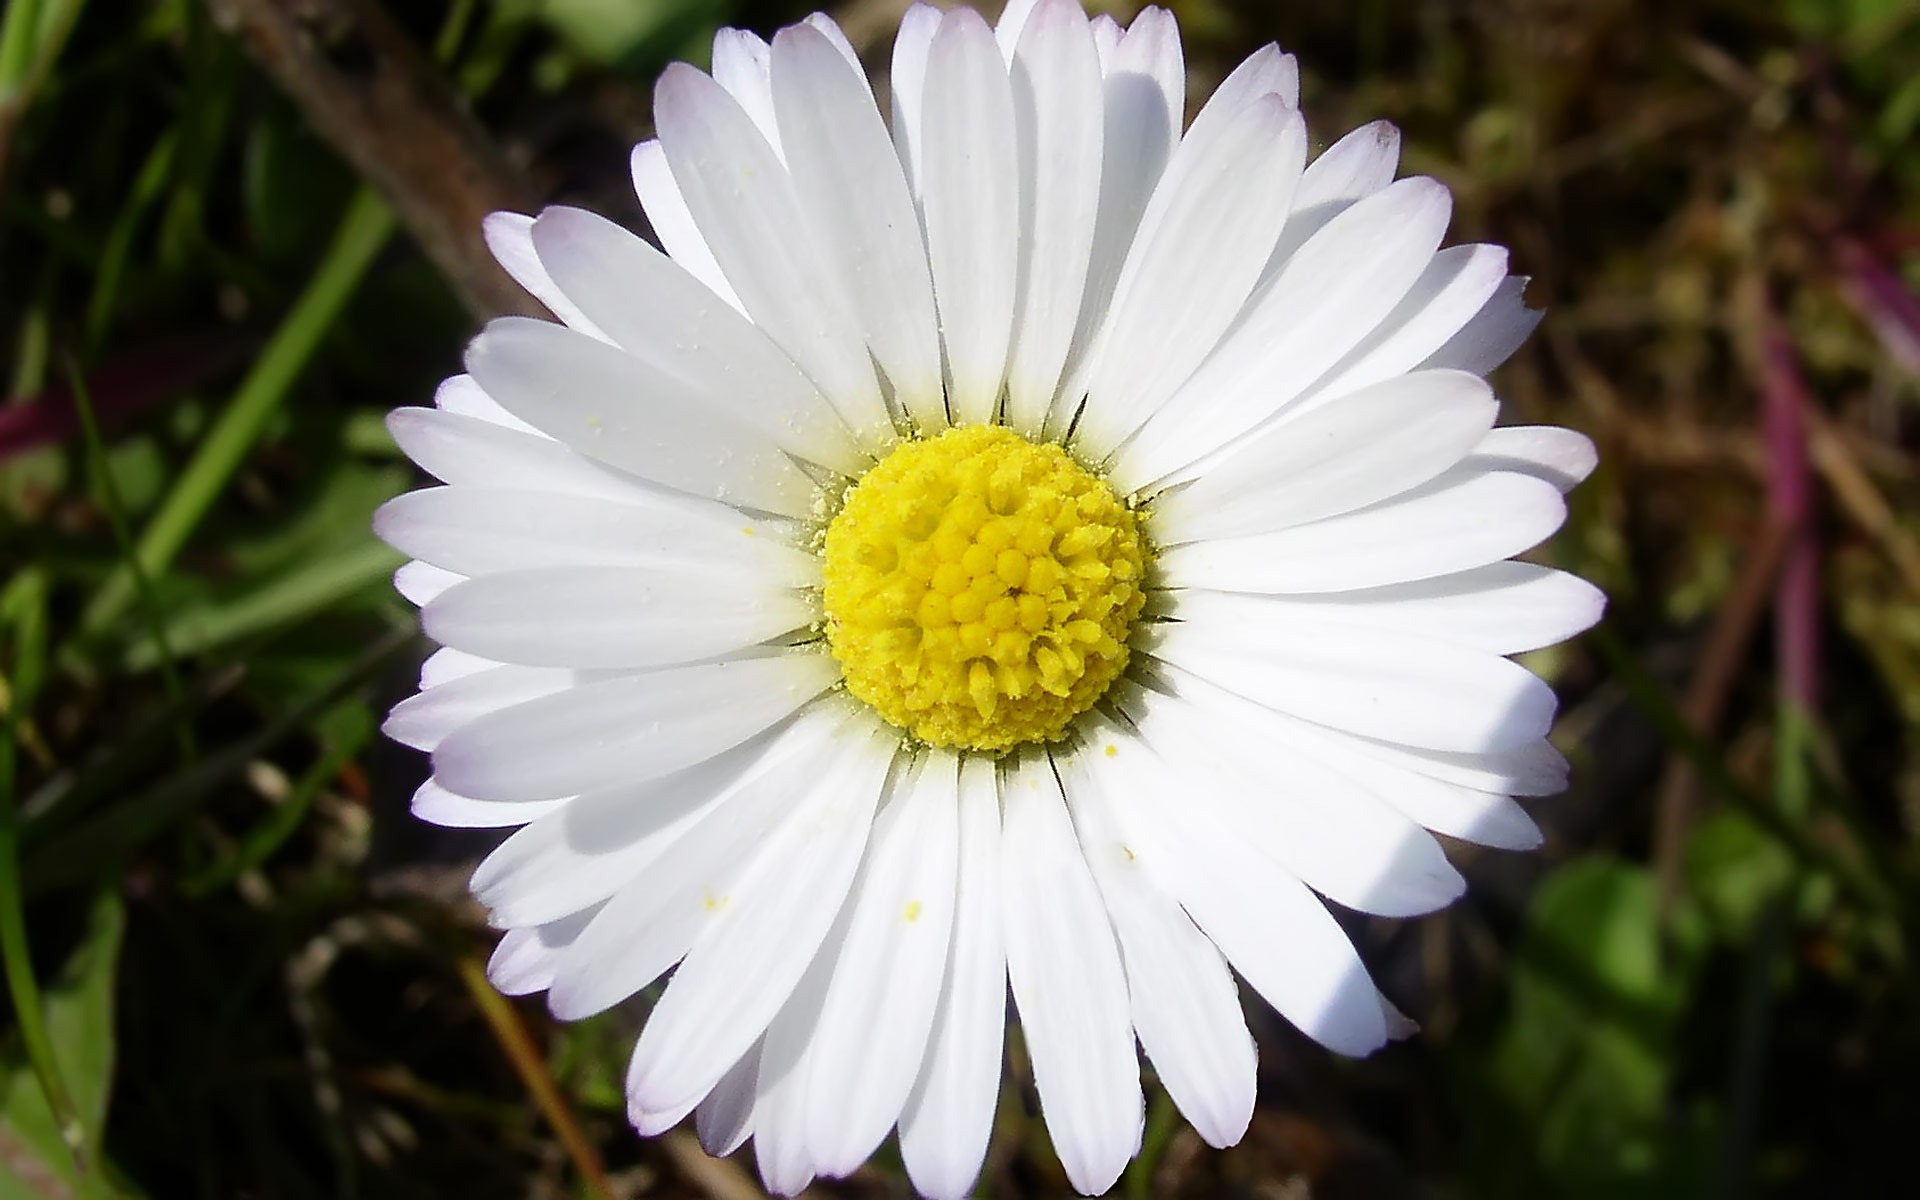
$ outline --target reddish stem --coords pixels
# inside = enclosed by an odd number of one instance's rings
[[[1844,236],[1837,239],[1836,245],[1845,295],[1871,326],[1889,356],[1910,371],[1920,372],[1920,299],[1892,269],[1864,243],[1854,238]]]
[[[175,397],[216,376],[239,359],[245,345],[233,335],[221,334],[192,338],[128,356],[108,364],[88,378],[87,389],[100,424],[105,428],[148,408]],[[80,427],[70,390],[63,384],[12,405],[0,406],[0,462],[41,446],[63,442],[76,435]]]
[[[1769,460],[1767,507],[1774,522],[1794,532],[1776,586],[1775,623],[1777,657],[1783,698],[1808,713],[1817,707],[1820,688],[1819,548],[1813,521],[1816,495],[1805,412],[1811,403],[1796,351],[1769,298],[1764,311],[1763,356],[1763,426]]]

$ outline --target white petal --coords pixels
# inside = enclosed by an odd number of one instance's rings
[[[1528,337],[1544,315],[1544,311],[1525,308],[1522,298],[1528,279],[1510,275],[1499,286],[1483,308],[1461,329],[1421,365],[1428,368],[1449,367],[1485,375],[1505,361]]]
[[[1286,217],[1286,203],[1305,163],[1306,133],[1302,117],[1270,93],[1205,126],[1197,124],[1177,149],[1149,202],[1114,294],[1107,322],[1089,354],[1085,387],[1090,398],[1074,439],[1089,457],[1102,460],[1177,389],[1219,342],[1251,293],[1263,262]]]
[[[929,47],[919,146],[919,179],[932,276],[949,377],[948,408],[956,423],[985,423],[994,419],[1005,371],[1016,299],[1019,185],[1012,91],[1007,71],[983,18],[969,8],[948,11]]]
[[[900,1121],[900,1152],[913,1186],[930,1200],[961,1200],[972,1192],[987,1148],[1000,1089],[1007,987],[1000,895],[1001,828],[995,765],[972,755],[961,763],[959,781],[960,845],[955,917],[944,985],[924,1063]]]
[[[1282,53],[1276,43],[1268,43],[1249,55],[1216,87],[1193,124],[1198,128],[1202,122],[1219,119],[1268,94],[1277,95],[1290,109],[1299,107],[1299,74],[1297,62],[1292,55]],[[1209,109],[1220,115],[1208,117]]]
[[[1529,816],[1511,798],[1445,781],[1368,751],[1366,743],[1299,722],[1285,720],[1268,723],[1268,729],[1283,727],[1290,752],[1309,756],[1344,775],[1425,828],[1466,841],[1507,849],[1532,849],[1541,844],[1542,834]]]
[[[618,781],[654,778],[721,753],[786,717],[838,679],[838,669],[829,655],[812,649],[720,663],[666,669],[593,683],[483,717],[450,736],[435,752],[435,772],[446,787],[478,799],[527,800],[570,795]]]
[[[926,3],[915,3],[904,13],[896,36],[890,70],[891,100],[891,131],[904,173],[917,200],[923,191],[921,125],[929,50],[942,19],[942,11]]]
[[[1185,74],[1177,23],[1166,10],[1150,7],[1140,13],[1103,66],[1105,115],[1098,214],[1090,253],[1085,294],[1077,321],[1066,372],[1071,376],[1102,325],[1144,210],[1179,140],[1185,104]],[[1065,432],[1078,410],[1081,396],[1061,391],[1048,425],[1057,437]]]
[[[662,496],[664,491],[598,463],[527,427],[527,433],[449,409],[398,408],[388,415],[386,423],[397,444],[417,464],[443,482],[484,487],[512,487],[630,503],[638,496]]]
[[[597,911],[597,907],[590,907],[545,924],[506,931],[486,966],[488,979],[496,989],[509,996],[526,995],[546,989],[551,984],[555,960],[585,928]]]
[[[808,224],[787,171],[739,105],[709,78],[686,64],[674,63],[664,71],[655,90],[655,117],[672,174],[715,256],[751,316],[812,379],[867,448],[883,447],[892,441],[892,429],[852,307],[837,273],[828,270],[814,229]]]
[[[503,664],[444,646],[430,655],[421,665],[419,685],[423,691],[440,684],[466,677]]]
[[[1283,739],[1291,727],[1268,715],[1269,711],[1187,674],[1173,674],[1178,695],[1130,691],[1122,701],[1147,744],[1185,781],[1180,801],[1330,899],[1354,910],[1385,916],[1415,916],[1442,908],[1463,893],[1464,882],[1431,835],[1349,778],[1286,746]]]
[[[816,706],[768,740],[737,752],[745,767],[729,781],[722,776],[729,763],[701,780],[701,804],[678,806],[657,838],[647,838],[647,850],[608,865],[634,868],[556,965],[548,1006],[562,1019],[576,1019],[605,1009],[653,982],[687,951],[734,901],[760,849],[795,815],[793,776],[814,780],[834,763],[845,724],[839,706]],[[558,908],[573,900],[597,900],[601,876],[590,870],[589,886],[577,890],[562,880],[543,891],[529,888],[530,907]],[[697,1098],[676,1097],[669,1104],[647,1107],[648,1121],[676,1122]],[[529,883],[504,874],[498,881],[482,879],[508,900]],[[537,852],[542,844],[536,837],[515,854]]]
[[[696,1110],[696,1130],[703,1149],[712,1157],[724,1157],[735,1152],[752,1132],[762,1044],[756,1042],[720,1080]]]
[[[1305,409],[1414,370],[1459,330],[1483,307],[1504,277],[1509,253],[1501,246],[1471,244],[1440,249],[1400,304],[1382,320],[1380,326],[1309,390],[1296,407]]]
[[[521,214],[503,211],[490,214],[482,221],[483,235],[494,257],[508,273],[551,312],[570,327],[606,341],[599,329],[550,276],[534,247],[531,234],[534,219]]]
[[[687,206],[659,141],[649,140],[635,145],[630,162],[633,185],[662,248],[679,264],[727,304],[744,314],[747,310],[725,276]]]
[[[1237,725],[1292,763],[1305,762],[1311,772],[1333,771],[1428,829],[1484,844],[1523,849],[1538,845],[1541,836],[1529,817],[1499,789],[1553,791],[1565,786],[1565,762],[1543,741],[1493,755],[1461,755],[1416,751],[1346,734],[1261,707],[1182,675],[1182,696],[1227,726]],[[1531,782],[1545,782],[1551,786],[1526,788]]]
[[[1450,473],[1401,497],[1355,512],[1269,534],[1192,543],[1167,550],[1158,562],[1167,586],[1286,593],[1332,592],[1414,581],[1464,571],[1503,559],[1535,546],[1559,527],[1565,516],[1565,504],[1556,488],[1523,474],[1496,472]]]
[[[1550,687],[1515,662],[1484,651],[1383,629],[1271,619],[1256,623],[1191,620],[1156,625],[1152,654],[1264,705],[1329,727],[1410,746],[1454,752],[1485,752],[1506,749],[1546,736],[1558,703]]]
[[[407,563],[396,569],[393,580],[396,591],[413,604],[423,606],[456,584],[463,581],[465,577],[427,563],[414,561]]]
[[[435,391],[434,408],[450,414],[471,418],[547,441],[552,440],[530,425],[509,413],[487,394],[472,377],[463,373],[446,378]]]
[[[1148,748],[1096,718],[1089,721],[1089,743],[1102,748],[1085,758],[1109,800],[1128,844],[1151,877],[1179,900],[1196,923],[1256,991],[1302,1032],[1341,1054],[1367,1055],[1386,1041],[1385,1015],[1366,971],[1338,923],[1309,890],[1207,814],[1169,801],[1185,792],[1171,764],[1163,764]]]
[[[795,1196],[820,1172],[809,1136],[809,1085],[815,1060],[813,1039],[831,971],[830,953],[824,950],[809,966],[767,1028],[757,1078],[754,1114],[754,1157],[765,1190],[772,1195]],[[845,909],[826,939],[829,946],[844,929]]]
[[[994,28],[995,37],[1005,59],[1010,64],[1015,60],[1017,47],[1034,10],[1038,0],[1009,0]]]
[[[809,794],[793,805],[791,815],[753,856],[730,902],[721,906],[681,964],[642,1032],[629,1067],[626,1090],[630,1107],[653,1111],[698,1102],[764,1030],[808,967],[844,899],[868,836],[873,811],[892,759],[897,733],[874,722],[870,733],[847,735],[839,760],[817,778]]]
[[[507,409],[582,453],[620,469],[708,498],[799,517],[809,513],[815,485],[771,440],[713,410],[700,389],[618,349],[556,325],[517,317],[493,321],[467,348],[468,371]]]
[[[418,750],[431,751],[451,732],[479,717],[519,703],[563,691],[575,685],[577,676],[573,671],[521,666],[499,666],[423,691],[397,704],[381,728],[387,737]]]
[[[1094,17],[1091,24],[1103,78],[1109,73],[1121,42],[1124,36],[1124,31],[1111,15],[1102,13]]]
[[[1287,109],[1298,109],[1298,69],[1292,57],[1281,53],[1276,44],[1268,43],[1246,58],[1213,90],[1187,129],[1174,153],[1174,163],[1190,153],[1186,148],[1189,143],[1215,141],[1234,119],[1243,116],[1246,110],[1271,96]],[[1290,185],[1284,196],[1275,196],[1275,205],[1283,210],[1289,207],[1293,189]],[[1152,234],[1157,220],[1150,215],[1141,224],[1141,236]]]
[[[629,1105],[628,1112],[629,1122],[642,1137],[656,1137],[679,1125],[697,1108],[699,1101],[680,1104],[670,1110],[646,1111]]]
[[[1160,478],[1245,434],[1288,404],[1374,330],[1403,299],[1428,266],[1446,227],[1452,204],[1446,189],[1429,178],[1403,180],[1352,206],[1312,237],[1271,281],[1255,291],[1231,333],[1136,436],[1120,486],[1130,488]]]
[[[1210,1145],[1224,1147],[1237,1143],[1246,1131],[1256,1098],[1256,1050],[1240,1005],[1237,986],[1218,951],[1171,898],[1145,872],[1116,825],[1097,779],[1080,760],[1088,753],[1104,754],[1104,747],[1080,748],[1056,758],[1078,836],[1114,926],[1126,969],[1134,1027],[1158,1077],[1182,1113]]]
[[[1310,163],[1292,201],[1293,213],[1267,265],[1267,275],[1277,274],[1308,239],[1353,204],[1389,186],[1398,167],[1401,144],[1400,131],[1388,122],[1380,121],[1352,130]]]
[[[488,486],[426,488],[394,498],[374,513],[375,534],[408,555],[466,576],[539,568],[620,567],[687,570],[761,581],[772,587],[818,586],[819,558],[790,544],[787,529],[692,497],[632,490],[611,503],[604,499]]]
[[[536,801],[497,801],[477,800],[448,791],[430,779],[417,788],[411,800],[410,809],[415,818],[447,828],[492,830],[517,828],[559,810],[572,801],[573,797]]]
[[[771,749],[764,740],[758,740],[690,768],[647,782],[616,785],[580,796],[561,810],[533,822],[511,836],[481,862],[469,882],[473,895],[490,910],[493,922],[510,927],[551,922],[608,898],[648,871],[678,840],[749,782],[773,769],[767,754],[792,753],[788,746]]]
[[[1320,409],[1267,426],[1223,454],[1202,477],[1155,500],[1153,508],[1154,535],[1163,547],[1210,538],[1243,536],[1295,526],[1352,511],[1399,494],[1432,479],[1464,458],[1490,428],[1499,408],[1484,380],[1460,372],[1424,372],[1388,380]]]
[[[727,654],[801,630],[819,618],[814,598],[770,578],[692,563],[665,570],[658,567],[564,567],[510,571],[470,580],[446,593],[422,611],[423,629],[435,640],[504,661],[535,666],[626,669],[668,666]]]
[[[711,64],[711,76],[737,101],[772,148],[784,158],[784,154],[770,77],[771,52],[767,43],[753,32],[724,26],[715,35]]]
[[[1049,1136],[1072,1184],[1085,1195],[1104,1194],[1138,1150],[1145,1120],[1129,1010],[1128,983],[1100,893],[1081,853],[1053,769],[1044,753],[1030,752],[1017,757],[1002,777],[1003,829],[1002,900],[1008,972]]]
[[[533,801],[496,801],[480,800],[456,794],[430,779],[416,789],[410,805],[413,816],[430,823],[452,828],[500,828],[521,825],[556,811],[571,801],[572,797]]]
[[[1075,0],[1044,0],[1024,14],[1016,52],[1006,40],[1011,7],[997,31],[1012,55],[1011,70],[1020,159],[1021,227],[1017,317],[1007,378],[1006,423],[1031,436],[1040,434],[1053,400],[1081,309],[1099,204],[1103,131],[1103,87],[1098,59],[1087,18]]]
[[[1294,199],[1294,207],[1302,212],[1325,203],[1357,201],[1387,187],[1393,180],[1399,161],[1401,138],[1399,130],[1389,122],[1378,121],[1352,130],[1314,160]]]
[[[812,1040],[805,1109],[810,1115],[809,1142],[818,1172],[834,1176],[848,1175],[867,1159],[897,1121],[923,1061],[944,979],[955,904],[955,885],[959,847],[958,794],[959,759],[950,753],[933,752],[877,819],[867,859],[853,890],[850,918]]]
[[[1439,640],[1499,655],[1520,653],[1558,643],[1596,624],[1605,608],[1605,594],[1576,576],[1535,564],[1509,561],[1417,582],[1311,596],[1271,596],[1195,591],[1178,594],[1172,610],[1181,620],[1229,629],[1251,622],[1297,622],[1308,625],[1336,624]]]
[[[867,344],[893,386],[896,402],[925,429],[945,424],[940,350],[930,270],[911,195],[862,70],[849,64],[825,33],[803,24],[783,30],[774,40],[772,79],[790,167],[800,203],[852,297]]]
[[[836,49],[862,80],[866,81],[866,69],[859,53],[853,46],[842,28],[830,16],[816,11],[804,18],[802,23],[825,35]]]
[[[556,280],[616,345],[692,388],[706,404],[793,453],[847,474],[857,474],[869,465],[835,411],[787,356],[760,330],[711,295],[692,275],[653,247],[611,222],[578,208],[546,208],[533,227],[534,244]]]
[[[523,996],[543,990],[551,981],[550,963],[541,949],[535,929],[508,930],[502,937],[489,959],[486,970],[489,981],[496,990],[507,996]]]
[[[1460,754],[1409,748],[1300,723],[1299,734],[1316,740],[1334,743],[1346,751],[1368,755],[1382,762],[1473,790],[1519,796],[1546,796],[1565,791],[1571,770],[1565,756],[1546,740],[1491,754]]]
[[[1587,478],[1598,464],[1598,453],[1591,439],[1576,431],[1554,426],[1517,426],[1491,430],[1475,449],[1472,464],[1483,469],[1521,472],[1544,480],[1565,493]]]

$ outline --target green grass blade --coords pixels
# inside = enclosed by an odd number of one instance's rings
[[[111,228],[102,253],[88,304],[85,325],[85,343],[90,350],[103,345],[111,325],[138,235],[149,212],[156,206],[173,173],[180,143],[177,129],[169,129],[155,142]]]
[[[121,664],[130,671],[142,671],[168,663],[171,654],[199,654],[310,617],[379,582],[383,587],[396,568],[406,560],[403,556],[371,538],[360,544],[326,554],[267,581],[238,598],[219,604],[194,605],[174,610],[163,628],[131,646]]]
[[[38,50],[41,0],[13,0],[7,7],[3,23],[0,27],[0,104],[12,103],[29,73]]]
[[[95,878],[104,863],[116,863],[186,813],[217,788],[244,771],[248,763],[306,725],[371,676],[413,638],[412,629],[397,628],[382,636],[322,687],[252,735],[202,759],[190,769],[174,775],[48,843],[37,851],[26,878],[27,889],[33,892]]]
[[[24,913],[25,901],[19,849],[16,754],[19,728],[33,704],[44,672],[47,653],[47,582],[45,572],[31,568],[17,576],[0,605],[4,612],[9,665],[3,735],[0,739],[0,957],[21,1040],[47,1106],[63,1142],[76,1157],[85,1146],[85,1130],[66,1085],[47,1030],[38,979],[34,971]]]
[[[355,698],[335,708],[315,723],[323,728],[331,724],[344,730],[297,782],[288,795],[255,826],[231,855],[182,881],[182,890],[189,896],[203,896],[228,885],[244,873],[263,865],[296,831],[322,789],[362,752],[377,730],[366,704]]]
[[[163,653],[160,663],[162,682],[170,702],[177,708],[182,707],[185,693],[171,654],[164,653],[166,645],[163,613],[153,593],[151,581],[134,554],[125,506],[109,463],[89,391],[77,363],[69,363],[69,385],[80,424],[90,468],[94,474],[114,537],[125,566],[132,576],[142,616]],[[176,727],[182,763],[191,762],[195,754],[191,721],[182,720]]]
[[[271,416],[283,402],[394,229],[395,220],[387,206],[370,189],[362,188],[353,198],[320,267],[182,473],[179,480],[142,533],[131,561],[109,575],[83,614],[79,628],[84,639],[95,639],[122,617],[136,595],[137,571],[155,579],[164,574],[248,455]]]
[[[72,1197],[76,1200],[113,1200],[130,1195],[104,1152],[102,1132],[107,1121],[118,1048],[115,1030],[115,996],[126,922],[123,899],[115,886],[96,891],[83,935],[62,968],[49,981],[44,998],[46,1027],[71,1077],[73,1106],[84,1132],[78,1145],[68,1139],[40,1093],[29,1084],[15,1044],[0,1048],[0,1132],[7,1137],[6,1154],[0,1158],[0,1196]]]

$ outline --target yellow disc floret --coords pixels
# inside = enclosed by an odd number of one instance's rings
[[[967,426],[899,446],[854,485],[825,533],[824,553],[826,634],[850,692],[916,738],[933,745],[993,752],[1061,737],[1072,718],[1093,706],[1127,664],[1129,628],[1141,610],[1144,549],[1132,512],[1097,478],[1055,445],[1033,443],[1003,427]]]

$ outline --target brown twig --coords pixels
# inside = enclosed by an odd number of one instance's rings
[[[477,316],[543,312],[494,262],[481,236],[481,220],[499,209],[530,210],[536,198],[464,109],[452,88],[374,0],[206,0],[218,26],[241,38],[253,57],[289,95],[323,137],[389,201],[404,226]]]
[[[1832,493],[1841,511],[1881,546],[1904,584],[1916,597],[1920,597],[1920,545],[1899,520],[1893,508],[1831,419],[1814,409],[1806,414],[1813,464]]]
[[[764,1200],[766,1194],[743,1168],[731,1160],[714,1158],[706,1154],[695,1136],[683,1129],[675,1129],[659,1137],[659,1144],[685,1179],[711,1200]]]
[[[464,957],[458,966],[462,981],[537,1107],[553,1129],[577,1169],[589,1194],[602,1200],[610,1200],[615,1194],[599,1157],[569,1107],[517,1010],[492,988],[479,961]]]

